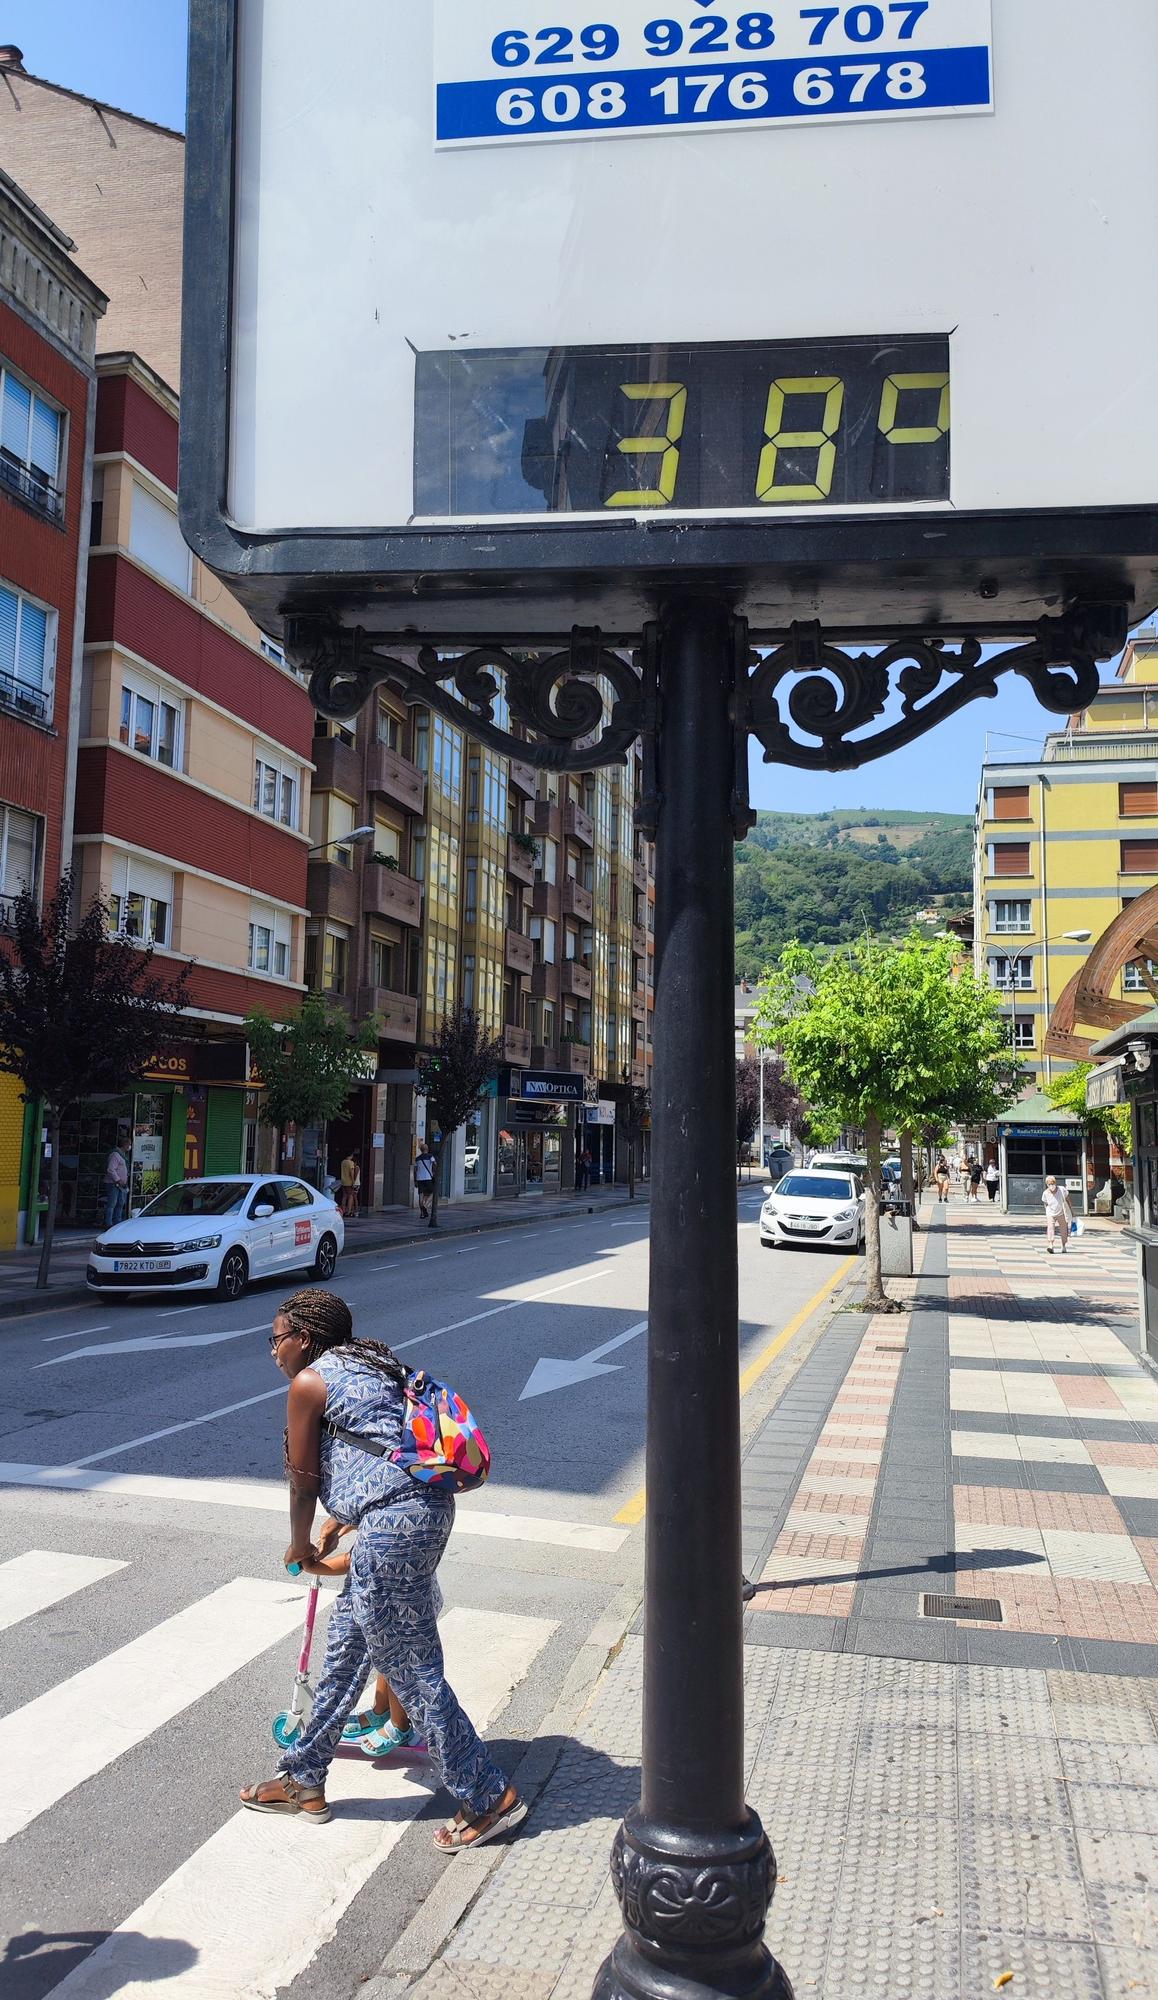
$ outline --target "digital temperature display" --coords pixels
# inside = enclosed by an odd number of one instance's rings
[[[778,508],[856,508],[949,500],[949,339],[944,334],[788,342],[465,350],[418,354],[416,371],[415,512],[418,517],[516,517],[535,513],[756,512]]]

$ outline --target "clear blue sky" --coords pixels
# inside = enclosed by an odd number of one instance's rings
[[[0,0],[0,42],[14,42],[23,49],[28,71],[169,126],[184,128],[186,0]],[[1056,722],[1038,707],[1028,686],[1012,678],[1000,683],[997,699],[977,702],[910,747],[849,775],[812,774],[785,767],[765,766],[755,754],[752,767],[753,802],[760,807],[801,811],[886,806],[967,812],[973,808],[987,730],[1038,740]],[[1034,744],[993,740],[997,753],[1033,754]]]

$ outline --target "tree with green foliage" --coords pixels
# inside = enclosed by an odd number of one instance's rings
[[[1045,1093],[1055,1107],[1069,1111],[1079,1118],[1087,1134],[1097,1131],[1103,1132],[1115,1143],[1122,1154],[1129,1157],[1132,1151],[1131,1112],[1128,1105],[1088,1107],[1086,1101],[1086,1082],[1093,1065],[1087,1062],[1078,1062],[1045,1084]]]
[[[460,1004],[442,1020],[431,1046],[418,1057],[418,1090],[426,1099],[428,1130],[434,1129],[432,1150],[434,1169],[429,1227],[437,1228],[442,1157],[447,1143],[481,1104],[502,1060],[503,1037],[491,1034],[475,1011]]]
[[[787,946],[761,992],[755,1027],[758,1041],[781,1049],[792,1077],[815,1112],[865,1132],[868,1167],[866,1194],[866,1302],[872,1311],[893,1309],[882,1285],[880,1238],[881,1148],[886,1128],[916,1130],[942,1112],[953,1118],[992,1116],[1009,1099],[1013,1069],[997,996],[957,965],[954,945],[914,933],[897,945],[867,935],[826,957],[798,943]]]
[[[252,1060],[265,1091],[260,1118],[279,1132],[279,1151],[285,1125],[320,1128],[316,1175],[320,1188],[325,1185],[327,1128],[332,1120],[345,1115],[353,1089],[366,1078],[366,1055],[377,1051],[381,1024],[372,1016],[353,1027],[345,1013],[317,994],[307,994],[296,1013],[277,1023],[263,1010],[253,1010],[245,1024]]]
[[[109,933],[107,905],[95,896],[74,929],[72,877],[66,873],[42,914],[34,896],[22,892],[14,898],[5,922],[5,946],[0,947],[0,1068],[19,1079],[25,1104],[43,1105],[49,1145],[49,1187],[36,1289],[47,1287],[59,1191],[61,1125],[66,1113],[92,1094],[123,1092],[157,1053],[187,1000],[188,964],[169,979],[157,974],[152,944]]]

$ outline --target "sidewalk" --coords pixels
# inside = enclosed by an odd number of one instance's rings
[[[1111,1228],[1092,1227],[1065,1257],[1046,1258],[1040,1223],[957,1205],[926,1209],[921,1277],[890,1285],[909,1312],[875,1318],[839,1310],[750,1449],[744,1465],[746,1570],[762,1584],[747,1618],[748,1794],[772,1836],[781,1870],[768,1936],[802,2000],[887,1992],[892,2000],[978,2000],[1000,1981],[1012,2000],[1140,2000],[1158,1993],[1158,1383],[1137,1359],[1133,1253]],[[638,1619],[596,1688],[523,1833],[490,1867],[474,1857],[476,1896],[424,1973],[402,1943],[371,1992],[433,2000],[583,2000],[620,1924],[607,1876],[608,1847],[621,1810],[636,1798],[642,1663]]]
[[[71,1232],[56,1238],[47,1293],[34,1291],[39,1250],[28,1248],[0,1252],[0,1320],[94,1298],[83,1282],[93,1236]],[[554,1198],[527,1196],[516,1199],[442,1204],[437,1235],[476,1233],[582,1216],[630,1205],[626,1188],[618,1185]],[[430,1240],[430,1232],[415,1210],[393,1209],[364,1215],[347,1227],[344,1257]],[[647,1215],[649,1187],[645,1182],[637,1188],[635,1206]]]

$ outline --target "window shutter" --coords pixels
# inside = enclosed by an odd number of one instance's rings
[[[0,673],[14,678],[16,671],[16,651],[19,601],[15,593],[0,586]]]
[[[994,787],[993,796],[993,819],[998,820],[1018,820],[1030,818],[1029,795],[1029,786]]]
[[[1120,841],[1120,869],[1123,874],[1135,873],[1158,874],[1158,837]]]
[[[1029,874],[1030,870],[1029,858],[1030,850],[1028,842],[1004,842],[993,846],[993,875],[998,876],[1023,876]]]
[[[0,418],[0,445],[22,463],[26,463],[28,458],[29,426],[32,401],[31,392],[21,383],[6,373],[3,379],[3,406]]]
[[[32,414],[30,463],[56,483],[59,468],[61,419],[58,412],[36,397],[33,401]]]
[[[1125,817],[1130,816],[1158,815],[1158,781],[1130,781],[1119,784],[1119,816]]]
[[[22,604],[17,662],[17,678],[27,685],[43,691],[46,685],[48,613],[25,599]]]

